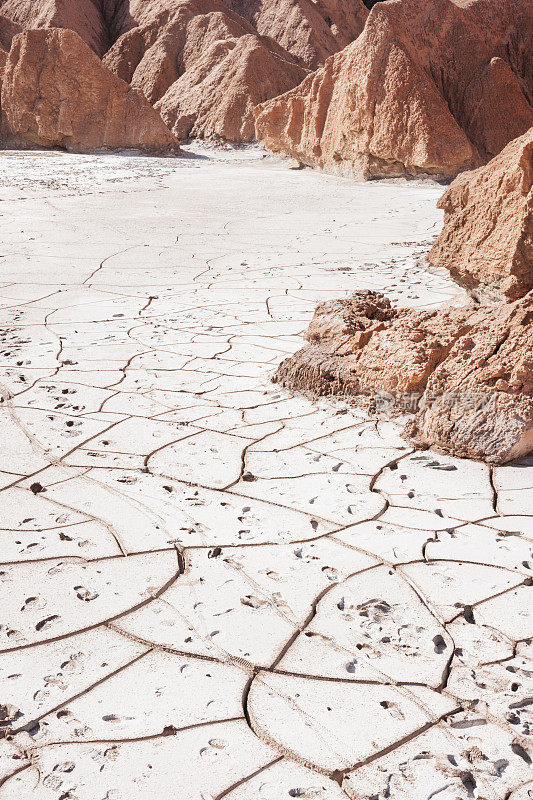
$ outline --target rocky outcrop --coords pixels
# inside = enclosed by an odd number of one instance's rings
[[[437,204],[444,210],[444,227],[429,255],[430,263],[448,269],[455,280],[470,291],[475,298],[483,300],[516,299],[533,289],[533,127],[526,134],[510,143],[502,152],[487,165],[474,171],[462,174],[454,181]]]
[[[102,56],[110,45],[109,33],[102,10],[102,3],[97,0],[0,0],[0,13],[16,24],[22,29],[63,28],[75,31],[98,55]]]
[[[11,23],[26,29],[57,27],[74,30],[118,77],[140,90],[158,110],[177,136],[217,137],[237,141],[249,141],[255,138],[254,106],[296,87],[308,73],[349,43],[362,31],[368,11],[360,0],[205,0],[0,0],[0,13],[5,12]]]
[[[304,74],[300,67],[281,58],[269,48],[265,47],[255,35],[246,35],[220,42],[215,40],[209,45],[201,48],[198,58],[194,58],[183,75],[175,81],[156,106],[164,120],[178,138],[183,139],[191,136],[205,138],[217,137],[226,140],[246,142],[255,139],[253,110],[258,98],[276,94],[289,84],[299,83]]]
[[[302,84],[286,94],[258,106],[255,112],[257,135],[272,150],[288,153],[305,163],[342,174],[362,173],[366,178],[424,173],[448,177],[489,160],[513,139],[523,134],[533,123],[533,8],[529,0],[512,0],[503,4],[496,0],[475,0],[465,3],[460,0],[391,0],[373,6],[362,34],[344,50],[328,59],[324,67],[307,77]]]
[[[117,39],[104,58],[105,65],[119,77],[142,91],[152,104],[160,100],[173,83],[186,71],[191,62],[187,57],[187,48],[198,58],[201,43],[198,39],[201,28],[210,28],[213,34],[211,43],[253,33],[253,29],[243,20],[228,10],[220,0],[132,0],[129,13],[133,15],[134,25]]]
[[[431,374],[420,409],[409,426],[408,433],[418,446],[438,446],[462,456],[483,459],[493,463],[503,463],[533,451],[533,293],[529,293],[522,300],[494,307],[486,307],[476,323],[465,336],[460,337],[448,355]]]
[[[3,142],[13,146],[61,147],[71,151],[86,152],[99,150],[132,148],[154,153],[180,149],[178,144],[157,113],[140,93],[123,82],[105,68],[99,59],[75,32],[68,30],[50,29],[25,31],[14,38],[4,71],[1,100],[2,119],[1,136]]]
[[[394,309],[383,295],[372,292],[357,292],[349,299],[319,304],[306,336],[310,344],[281,363],[274,379],[286,386],[319,395],[338,395],[365,398],[372,407],[404,410],[414,414],[405,431],[417,446],[435,448],[461,456],[502,464],[533,450],[533,291],[517,302],[499,305],[429,311]]]
[[[226,10],[232,19],[248,23],[248,32],[253,31],[276,42],[302,66],[313,69],[323,64],[327,57],[337,52],[354,40],[363,29],[368,11],[362,0],[268,0],[223,0],[219,3],[197,5],[195,14]],[[101,57],[124,34],[135,28],[149,29],[153,40],[148,47],[153,47],[154,22],[167,42],[172,34],[173,19],[187,4],[180,0],[0,0],[0,12],[24,29],[58,27],[73,29]]]
[[[272,38],[288,52],[297,58],[300,64],[311,69],[315,69],[322,65],[328,57],[350,44],[363,30],[368,11],[361,0],[290,0],[224,0],[226,5],[250,22],[259,34]]]
[[[258,35],[252,25],[218,0],[137,0],[131,3],[130,10],[137,24],[118,39],[104,58],[104,63],[117,75],[142,91],[151,103],[155,104],[168,126],[181,138],[190,136],[213,137],[237,141],[251,141],[255,135],[253,109],[256,104],[286,91],[300,82],[308,72],[294,58],[272,39]]]

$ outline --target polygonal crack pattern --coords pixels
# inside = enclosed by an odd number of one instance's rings
[[[205,154],[180,161],[13,153],[0,154],[0,174],[9,190],[2,206],[0,469],[0,796],[12,800],[223,800],[343,800],[468,800],[528,800],[531,796],[532,678],[533,470],[528,462],[492,470],[480,464],[408,448],[398,422],[370,417],[357,408],[290,395],[269,382],[279,360],[298,349],[316,302],[366,288],[385,291],[397,302],[426,309],[453,298],[457,290],[442,272],[427,272],[422,258],[439,224],[434,204],[441,188],[428,183],[361,185],[306,172],[294,172],[252,150]]]

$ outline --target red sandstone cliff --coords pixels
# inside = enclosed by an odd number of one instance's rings
[[[316,69],[331,55],[346,47],[361,33],[369,12],[361,0],[290,0],[223,0],[227,6],[249,21],[260,35],[269,36],[295,57],[302,65],[311,69]]]
[[[150,102],[156,104],[163,118],[177,136],[217,137],[238,141],[250,141],[255,137],[253,111],[256,104],[285,91],[301,82],[307,71],[273,39],[258,35],[250,22],[229,9],[221,0],[133,0],[129,10],[137,24],[119,38],[105,56],[104,63],[120,77],[143,91]]]
[[[69,29],[75,31],[98,55],[102,56],[110,44],[107,28],[101,10],[99,0],[0,0],[0,13],[24,29],[35,29],[56,27]]]

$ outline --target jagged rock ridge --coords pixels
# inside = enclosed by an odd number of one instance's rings
[[[150,103],[155,104],[174,134],[182,138],[190,136],[213,137],[237,141],[252,141],[255,137],[254,106],[287,91],[300,83],[309,72],[356,38],[363,28],[368,12],[361,0],[317,0],[265,0],[261,3],[251,0],[90,0],[0,0],[0,13],[23,29],[58,27],[72,29],[83,39],[116,75],[144,93]]]
[[[261,100],[276,95],[299,83],[306,76],[306,70],[273,40],[258,36],[250,23],[230,10],[219,0],[180,0],[172,3],[144,3],[138,18],[138,25],[120,37],[104,58],[104,63],[119,76],[141,90],[156,107],[167,124],[179,138],[191,136],[216,137],[239,141],[251,141],[254,137],[253,107]]]

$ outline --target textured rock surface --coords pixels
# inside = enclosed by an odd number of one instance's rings
[[[160,152],[179,149],[178,144],[157,113],[149,104],[140,92],[130,87],[106,69],[98,58],[80,38],[77,34],[69,30],[51,29],[25,31],[14,38],[4,71],[2,87],[2,137],[5,143],[27,146],[63,147],[68,150],[83,152],[101,149],[134,148],[152,152]]]
[[[287,61],[261,43],[257,36],[252,34],[204,45],[185,73],[176,80],[155,107],[160,111],[162,117],[177,137],[182,138],[193,136],[204,138],[216,137],[234,141],[252,141],[255,137],[253,111],[258,99],[277,94],[288,86],[298,83],[305,75],[301,67]],[[196,19],[190,28],[196,27]]]
[[[533,127],[527,133],[512,142],[486,166],[460,176],[453,182],[437,205],[445,211],[444,227],[428,258],[433,265],[447,268],[455,280],[469,289],[475,297],[483,299],[519,298],[533,288]]]
[[[361,0],[293,0],[223,0],[227,6],[249,21],[260,34],[271,37],[290,53],[296,57],[302,65],[315,70],[330,56],[350,44],[362,31],[368,12]]]
[[[461,456],[502,463],[533,451],[533,293],[516,304],[431,311],[393,310],[385,296],[371,292],[358,292],[350,299],[323,303],[318,306],[306,336],[310,345],[284,361],[277,371],[275,380],[291,388],[302,389],[316,395],[371,396],[377,404],[387,402],[417,413],[406,429],[417,444],[424,447],[432,446]]]
[[[361,0],[340,3],[336,0],[269,0],[259,3],[255,0],[80,0],[0,0],[0,11],[24,29],[52,27],[70,28],[78,33],[116,75],[144,93],[151,104],[157,103],[163,117],[178,136],[218,137],[239,141],[251,141],[255,136],[253,107],[300,84],[310,68],[316,68],[329,56],[347,45],[361,32],[368,12]]]
[[[426,395],[410,429],[414,441],[421,446],[437,445],[464,457],[485,458],[489,461],[502,463],[530,452],[533,448],[533,293],[529,293],[520,301],[495,307],[490,306],[474,315],[475,325],[458,339],[448,355],[432,372],[427,383]]]
[[[309,164],[340,173],[362,172],[366,177],[425,173],[450,177],[463,169],[474,167],[496,155],[511,140],[521,135],[533,124],[533,10],[529,0],[513,0],[502,5],[498,0],[475,0],[467,3],[456,0],[391,0],[373,7],[361,36],[293,90],[256,108],[257,135],[271,150],[289,153]]]
[[[76,32],[98,55],[102,56],[110,45],[109,32],[102,11],[102,3],[97,0],[0,0],[0,13],[24,29],[47,28],[55,27],[70,29]],[[120,3],[124,4],[124,0],[103,0],[107,6],[116,5]]]
[[[284,92],[301,82],[307,73],[298,61],[272,39],[258,35],[250,22],[232,11],[219,0],[174,0],[170,2],[137,0],[129,8],[137,25],[123,34],[105,56],[104,63],[121,78],[142,90],[151,103],[155,103],[165,121],[178,137],[197,136],[214,137],[249,142],[255,136],[253,108],[256,104]]]
[[[0,47],[4,52],[8,52],[11,46],[13,37],[22,30],[21,27],[6,17],[0,14]]]

